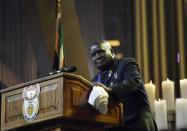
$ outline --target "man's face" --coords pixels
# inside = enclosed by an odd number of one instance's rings
[[[108,48],[103,48],[99,45],[92,45],[90,49],[91,59],[97,68],[101,70],[105,70],[105,69],[109,68],[110,64],[112,63],[113,59],[114,58],[110,49]]]

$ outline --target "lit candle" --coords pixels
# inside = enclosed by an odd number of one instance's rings
[[[174,105],[174,82],[169,80],[168,78],[167,80],[162,82],[162,87],[163,99],[165,99],[167,104],[167,110],[174,110],[175,106]]]
[[[158,129],[160,130],[164,129],[168,129],[167,116],[166,104],[166,100],[160,100],[159,98],[159,101],[156,101],[156,99],[154,104],[155,106],[155,117]]]
[[[186,98],[187,100],[187,79],[183,79],[181,80],[180,81],[180,86],[181,98]]]
[[[176,128],[179,129],[183,128],[187,128],[187,99],[176,99]]]
[[[151,80],[150,83],[146,83],[145,86],[146,91],[148,96],[149,102],[150,100],[150,105],[152,109],[153,110],[154,110],[154,106],[155,96],[155,87],[156,87],[152,82]]]

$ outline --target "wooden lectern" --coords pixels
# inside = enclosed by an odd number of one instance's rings
[[[123,117],[123,108],[121,103],[118,103],[112,100],[109,100],[108,109],[109,107],[107,114],[102,114],[90,105],[88,102],[89,95],[92,89],[92,86],[90,82],[80,76],[72,74],[66,73],[60,73],[58,74],[49,76],[39,79],[28,82],[5,89],[1,91],[1,131],[8,130],[21,131],[25,130],[40,131],[98,131],[103,130],[107,127],[116,124],[121,124]],[[38,113],[36,117],[32,122],[28,122],[24,119],[22,111],[23,102],[22,93],[24,88],[31,85],[37,84],[37,82],[40,86],[40,93],[38,97],[39,103],[39,109]]]

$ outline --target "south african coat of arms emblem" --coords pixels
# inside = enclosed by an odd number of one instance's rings
[[[40,92],[40,88],[39,84],[35,84],[37,85],[31,85],[27,87],[24,88],[22,94],[23,100],[24,100],[22,108],[23,115],[25,120],[29,122],[30,122],[36,118],[38,112],[39,106],[38,96]]]

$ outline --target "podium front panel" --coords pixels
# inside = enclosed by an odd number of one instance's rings
[[[40,93],[38,97],[39,101],[39,110],[36,119],[30,122],[28,122],[24,119],[22,110],[23,102],[22,92],[25,87],[21,87],[20,89],[10,91],[2,94],[2,109],[1,114],[1,129],[3,130],[12,129],[18,127],[43,121],[62,116],[63,114],[63,77],[59,78],[58,78],[46,81],[37,84],[41,85],[40,86]],[[33,83],[35,84],[32,85],[36,84],[38,83]]]
[[[81,129],[93,127],[97,128],[96,127],[97,124],[103,127],[121,123],[123,119],[123,105],[113,100],[109,100],[108,107],[108,111],[105,115],[101,113],[88,103],[89,95],[92,89],[92,85],[90,82],[78,75],[66,73],[61,73],[55,75],[49,76],[39,79],[24,83],[1,91],[1,105],[2,103],[1,110],[1,130],[5,130],[21,128],[38,127],[38,125],[48,122],[51,124],[52,121],[58,121],[54,124],[57,124],[61,126],[65,126],[77,128],[81,125]],[[22,94],[25,87],[32,86],[39,84],[40,88],[40,92],[38,97],[39,105],[39,110],[37,115],[35,119],[30,122],[26,121],[24,118],[22,109],[24,101]],[[44,125],[46,127],[51,125]]]

